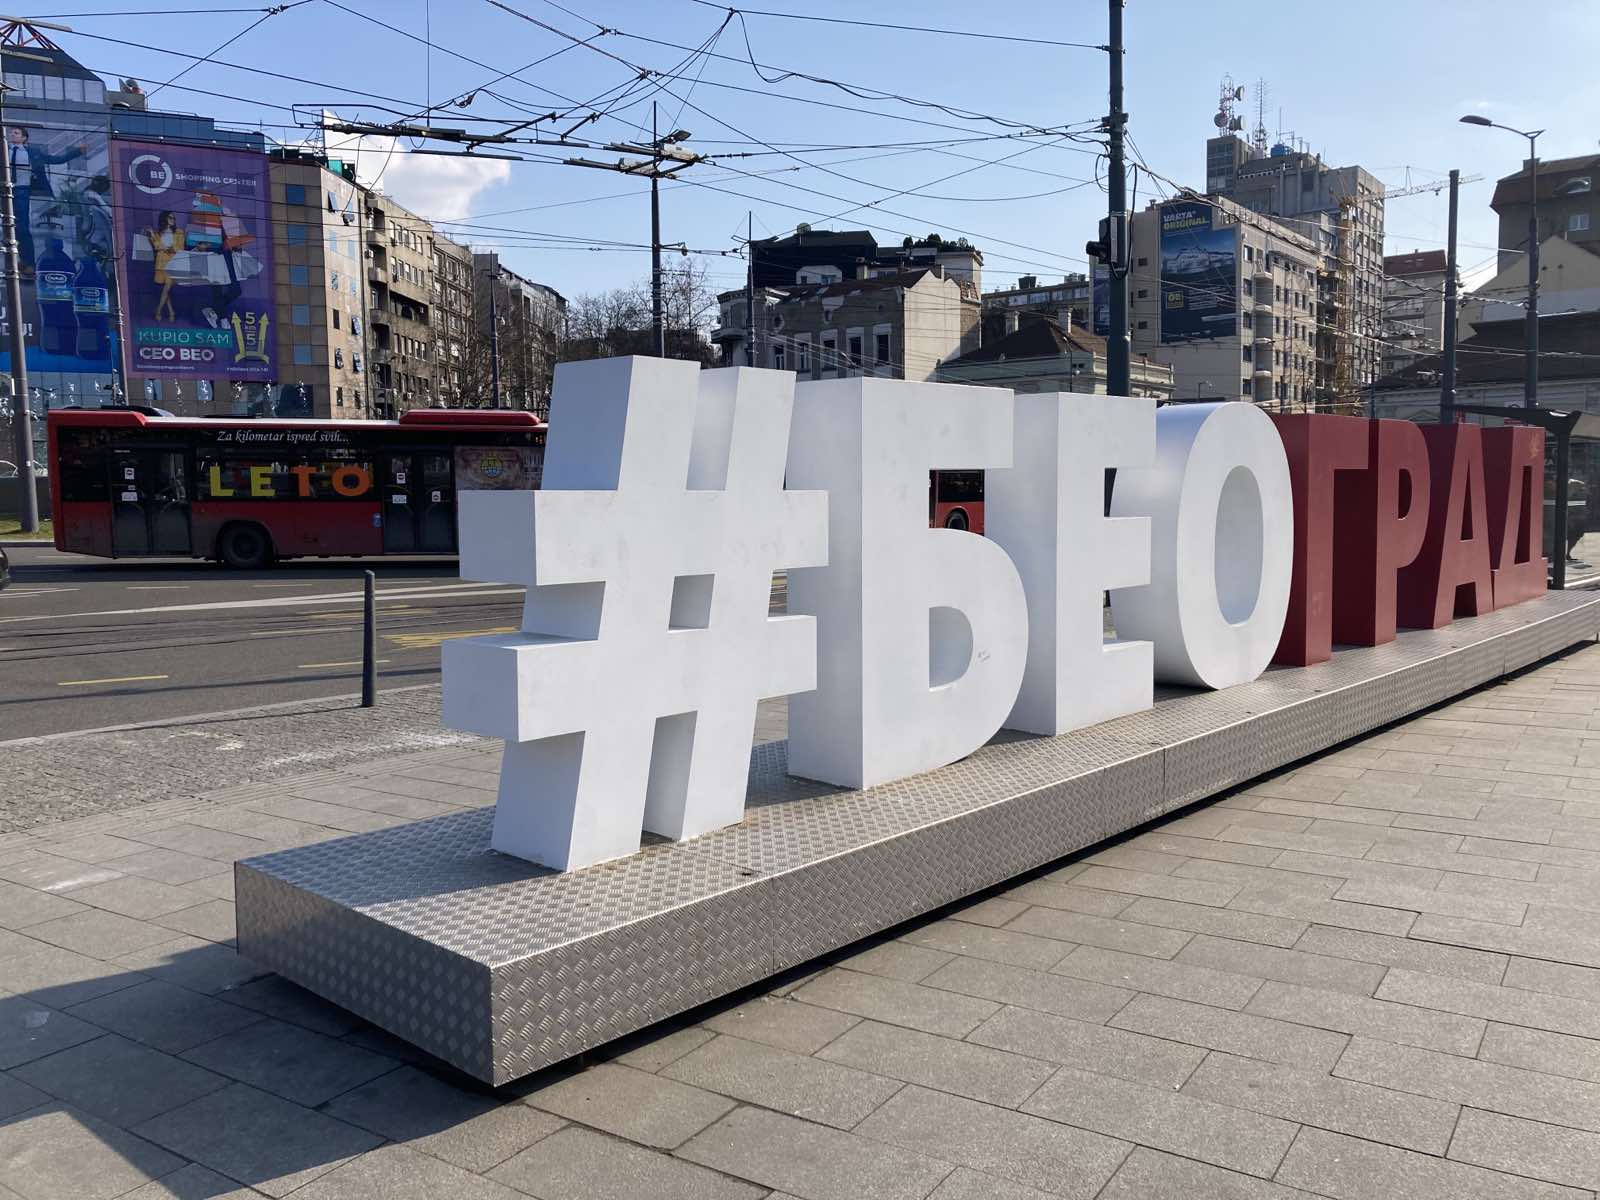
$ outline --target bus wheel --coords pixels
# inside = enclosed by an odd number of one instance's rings
[[[249,523],[232,524],[224,529],[218,540],[218,556],[228,566],[238,569],[258,569],[267,565],[272,559],[272,546],[270,537],[261,526]]]
[[[944,524],[947,529],[964,531],[969,529],[969,523],[967,514],[965,510],[957,508],[948,513]]]

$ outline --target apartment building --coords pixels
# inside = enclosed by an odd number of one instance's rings
[[[366,261],[375,413],[382,418],[394,418],[411,408],[432,406],[438,403],[432,310],[434,287],[434,232],[430,223],[383,194],[371,194],[367,204]]]
[[[1019,323],[1039,318],[1053,319],[1065,328],[1088,330],[1093,329],[1092,290],[1089,278],[1082,273],[1065,275],[1059,282],[1041,282],[1035,275],[1020,276],[1015,288],[985,292],[982,298],[982,344],[988,345],[1004,336]]]
[[[1538,240],[1542,246],[1546,240],[1555,236],[1600,252],[1600,203],[1597,198],[1600,181],[1600,155],[1590,155],[1539,161],[1537,175]],[[1517,172],[1498,180],[1490,205],[1499,218],[1498,269],[1503,271],[1522,261],[1527,248],[1529,215],[1533,197],[1531,163],[1525,162]]]
[[[566,333],[566,299],[554,289],[528,279],[504,266],[496,252],[473,254],[473,298],[477,337],[471,380],[475,402],[482,406],[520,409],[548,417],[555,368]]]
[[[433,353],[438,403],[447,407],[459,407],[467,404],[470,393],[471,357],[475,328],[473,289],[473,255],[470,248],[436,232],[432,236],[433,262],[432,299],[434,344]]]
[[[1384,319],[1381,376],[1386,378],[1420,357],[1436,353],[1443,345],[1444,295],[1448,264],[1445,250],[1429,250],[1385,257]]]

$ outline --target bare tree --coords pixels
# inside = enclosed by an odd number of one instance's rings
[[[576,296],[568,306],[568,338],[561,354],[564,361],[653,352],[651,291],[648,279],[628,287]],[[715,365],[718,355],[706,337],[718,311],[718,301],[704,264],[693,258],[683,258],[679,265],[663,272],[663,311],[668,357],[696,360],[705,365]]]

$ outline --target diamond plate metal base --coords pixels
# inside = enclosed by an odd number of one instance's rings
[[[650,841],[632,858],[564,875],[489,850],[492,810],[474,810],[245,860],[235,868],[240,952],[480,1079],[499,1085],[1088,846],[1153,818],[1459,694],[1600,633],[1600,594],[1556,593],[1436,631],[1407,632],[1385,647],[1347,649],[1311,669],[1273,669],[1253,683],[1217,693],[1170,693],[1153,709],[1055,739],[1003,734],[959,764],[859,793],[788,777],[784,742],[754,749],[746,821],[683,844]]]

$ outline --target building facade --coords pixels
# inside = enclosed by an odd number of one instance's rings
[[[446,407],[462,407],[468,403],[472,352],[475,329],[473,286],[473,255],[470,248],[436,232],[432,236],[434,266],[432,297],[435,371],[438,403]]]
[[[1538,239],[1542,247],[1548,238],[1563,238],[1576,244],[1600,248],[1600,191],[1600,154],[1538,162]],[[1499,218],[1498,268],[1503,271],[1513,266],[1527,250],[1529,217],[1532,197],[1530,164],[1525,162],[1519,171],[1498,181],[1490,205]]]
[[[1443,346],[1444,296],[1448,265],[1446,253],[1440,249],[1388,256],[1384,260],[1384,319],[1381,375],[1386,377],[1402,369],[1416,358],[1437,352]]]
[[[1600,311],[1600,242],[1581,242],[1553,235],[1540,244],[1539,299],[1541,322],[1551,314]],[[1526,314],[1527,284],[1527,257],[1520,255],[1510,264],[1461,300],[1458,322],[1462,338],[1483,323],[1519,319]]]
[[[1020,276],[1015,288],[985,292],[982,297],[982,344],[986,346],[1003,337],[1021,321],[1049,318],[1070,329],[1090,330],[1094,328],[1091,284],[1087,276],[1081,273],[1068,275],[1058,282],[1040,282],[1036,276]]]
[[[478,337],[473,359],[472,386],[477,405],[531,411],[547,419],[555,372],[566,334],[566,300],[557,290],[525,278],[501,264],[498,253],[482,252],[473,254],[473,299]]]
[[[943,365],[939,376],[942,381],[1008,388],[1018,393],[1053,392],[1107,393],[1107,365],[1105,339],[1074,326],[1067,327],[1048,317],[1042,316],[1029,320],[1014,320],[1010,332],[991,340],[986,338],[982,346]],[[1173,369],[1139,355],[1130,364],[1131,394],[1164,402],[1174,400]]]
[[[1312,411],[1319,406],[1317,379],[1318,245],[1294,230],[1224,199],[1192,198],[1155,203],[1133,217],[1130,287],[1131,355],[1171,369],[1176,401],[1246,400],[1276,411]]]
[[[412,408],[434,406],[437,402],[432,312],[434,255],[432,225],[385,195],[371,194],[367,206],[366,259],[375,415],[391,419]]]

